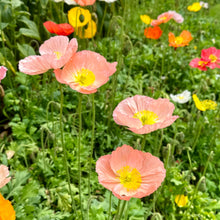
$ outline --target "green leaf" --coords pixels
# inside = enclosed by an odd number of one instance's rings
[[[22,1],[18,0],[12,0],[11,3],[13,9],[20,7],[23,3]]]
[[[22,45],[18,43],[17,42],[17,46],[22,55],[25,57],[32,55],[36,55],[35,51],[34,50],[30,45],[26,44],[22,44]]]
[[[36,33],[36,30],[29,29],[25,28],[20,28],[19,32],[23,35],[25,36],[39,40],[40,40],[40,37],[38,31]]]
[[[21,22],[25,23],[28,28],[20,28],[19,31],[22,35],[33,38],[39,40],[40,40],[40,37],[38,29],[36,24],[34,24],[36,23],[30,20],[26,17],[23,16],[20,20]]]

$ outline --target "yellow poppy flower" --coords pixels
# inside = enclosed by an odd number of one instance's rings
[[[186,206],[186,205],[188,202],[188,196],[180,195],[176,195],[175,200],[175,204],[176,202],[177,206],[182,207]]]
[[[202,111],[211,110],[215,110],[217,106],[217,103],[211,100],[208,100],[200,101],[196,94],[193,94],[193,99],[197,108],[198,109]]]
[[[196,2],[186,8],[189,9],[187,10],[195,12],[199,11],[202,7],[199,2]]]
[[[140,15],[140,18],[142,21],[143,22],[146,24],[151,24],[151,23],[153,19],[149,18],[151,17],[147,15]]]
[[[91,19],[91,12],[90,14],[89,10],[78,7],[75,7],[71,9],[68,12],[68,19],[70,24],[74,27],[81,27],[86,25]]]
[[[78,33],[78,35],[81,39],[90,38],[94,37],[96,33],[97,29],[97,27],[96,23],[92,20],[90,20],[87,25],[83,27],[79,27],[78,30],[77,35]]]

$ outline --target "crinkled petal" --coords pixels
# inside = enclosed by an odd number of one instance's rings
[[[9,172],[8,167],[4,165],[0,165],[0,188],[2,188],[4,186],[10,181],[11,177],[7,177],[9,176]]]
[[[19,63],[19,71],[29,75],[34,75],[41,74],[46,72],[53,67],[50,65],[53,58],[51,55],[47,55],[39,56],[33,55],[35,56],[29,56],[24,59],[20,60]]]
[[[123,167],[128,166],[129,166],[138,170],[142,168],[143,164],[143,159],[144,159],[141,151],[135,150],[131,147],[127,145],[123,145],[122,147],[118,147],[114,152],[113,150],[110,161],[110,165],[112,169],[115,173]]]

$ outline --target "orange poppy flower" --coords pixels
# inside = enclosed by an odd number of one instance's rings
[[[154,26],[156,27],[151,28],[153,27],[146,28],[144,32],[144,35],[147,37],[145,38],[155,39],[159,39],[161,36],[163,32],[159,26]]]
[[[185,30],[181,32],[180,36],[175,37],[175,36],[171,31],[169,34],[169,46],[172,46],[176,48],[179,47],[183,47],[190,44],[188,43],[193,39],[190,32]]]
[[[10,201],[9,200],[5,200],[3,196],[0,193],[0,219],[5,220],[15,220],[16,216],[15,218],[15,212],[13,206],[12,206]]]

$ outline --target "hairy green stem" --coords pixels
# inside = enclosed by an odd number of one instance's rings
[[[76,208],[73,195],[71,188],[70,175],[68,167],[67,157],[67,153],[66,148],[64,143],[63,130],[63,91],[62,84],[60,84],[60,93],[61,97],[60,104],[60,125],[61,139],[61,143],[63,151],[63,155],[64,163],[66,171],[67,178],[69,191],[71,198],[71,205],[75,213],[77,214]]]
[[[141,151],[144,151],[146,140],[147,134],[144,134],[142,141],[141,147]]]
[[[162,145],[163,137],[163,129],[161,129],[161,135],[158,148],[157,150],[157,154],[155,155],[159,156],[160,154],[160,150]]]
[[[82,195],[81,190],[81,164],[80,160],[81,146],[81,139],[82,123],[82,95],[80,92],[79,97],[78,111],[79,117],[79,125],[78,140],[77,144],[78,148],[78,152],[76,153],[78,153],[77,158],[78,156],[78,182],[79,194],[79,198],[81,214],[82,220],[83,218],[84,220],[83,215],[82,198],[81,193]]]
[[[127,201],[125,200],[123,200],[122,206],[120,210],[120,212],[117,219],[120,220],[122,217],[126,204]]]
[[[88,193],[90,197],[91,191],[90,187],[91,173],[92,165],[93,149],[94,145],[95,133],[95,107],[94,98],[94,94],[92,94],[92,135],[90,149],[89,167],[88,185]]]
[[[112,193],[110,190],[109,201],[109,205],[108,216],[108,220],[112,219],[111,218],[111,212],[112,198]]]
[[[102,31],[104,23],[105,17],[106,17],[107,7],[108,4],[105,4],[104,12],[102,18],[99,32],[99,36],[102,36]]]
[[[118,199],[118,204],[116,213],[115,218],[117,220],[118,220],[119,213],[120,209],[121,201],[122,200]]]
[[[192,146],[192,152],[194,152],[197,142],[200,136],[203,125],[203,123],[201,121],[201,116],[199,115],[198,123],[198,127],[196,135]]]

